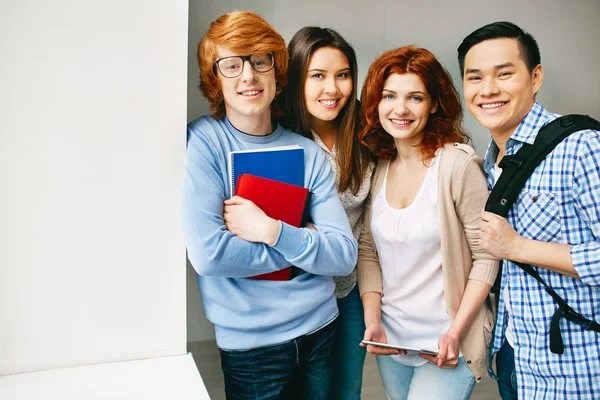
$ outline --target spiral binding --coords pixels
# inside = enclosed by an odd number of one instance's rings
[[[306,225],[309,220],[310,216],[310,204],[313,194],[313,193],[309,191],[306,196],[302,212],[300,224],[300,228],[301,227],[307,226]]]

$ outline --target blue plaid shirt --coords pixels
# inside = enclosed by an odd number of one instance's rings
[[[600,132],[587,130],[574,133],[557,146],[535,170],[525,185],[507,217],[509,222],[522,237],[541,241],[571,244],[571,260],[581,279],[577,279],[534,266],[542,278],[573,308],[587,318],[600,322]],[[515,359],[519,397],[525,399],[600,399],[600,334],[585,330],[579,326],[562,318],[560,323],[565,349],[562,355],[552,354],[549,347],[549,334],[551,318],[558,307],[540,283],[511,262],[505,261],[502,274],[501,294],[507,286],[512,313],[515,341]],[[507,156],[514,154],[526,143],[533,143],[540,128],[560,116],[547,112],[540,104],[536,103],[506,143]],[[492,353],[496,353],[502,346],[508,317],[504,300],[501,295]],[[492,140],[483,159],[489,188],[494,186],[493,170],[499,149]]]

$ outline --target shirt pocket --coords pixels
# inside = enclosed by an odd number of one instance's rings
[[[517,213],[515,226],[518,233],[525,238],[548,242],[561,242],[562,236],[562,228],[559,204],[555,193],[546,193],[530,191],[522,191],[517,200],[516,207]]]

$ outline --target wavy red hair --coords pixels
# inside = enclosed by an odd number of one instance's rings
[[[212,22],[209,29],[198,45],[198,60],[200,72],[200,89],[210,103],[210,107],[214,112],[213,117],[219,119],[225,117],[225,106],[217,70],[214,62],[217,58],[217,46],[225,47],[237,54],[242,55],[274,53],[274,61],[275,77],[277,84],[277,95],[287,83],[288,53],[283,37],[263,18],[259,15],[250,11],[234,11],[223,15],[216,20]]]
[[[432,53],[425,49],[412,46],[407,46],[385,52],[373,62],[369,69],[363,85],[361,96],[362,109],[361,113],[362,125],[358,138],[377,156],[386,159],[392,158],[396,151],[393,137],[383,129],[379,119],[378,107],[382,97],[382,92],[385,81],[392,74],[412,73],[419,76],[432,100],[432,105],[437,105],[437,110],[430,115],[424,130],[424,135],[421,145],[424,161],[428,160],[433,157],[436,150],[445,144],[454,142],[467,143],[470,138],[462,126],[463,113],[458,93],[449,74],[442,66]]]

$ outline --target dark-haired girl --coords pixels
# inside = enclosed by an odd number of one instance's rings
[[[315,141],[325,153],[335,174],[340,199],[345,209],[355,237],[358,241],[362,227],[363,206],[369,191],[370,181],[374,166],[374,162],[367,148],[358,141],[357,63],[354,50],[336,31],[326,28],[304,27],[295,34],[288,46],[289,54],[288,84],[283,93],[284,126]],[[357,284],[357,272],[355,268],[349,276],[334,278],[336,285],[335,292],[339,310],[339,322],[338,335],[334,353],[334,365],[335,393],[329,397],[346,400],[360,400],[365,349],[359,346],[365,328],[363,311]]]

